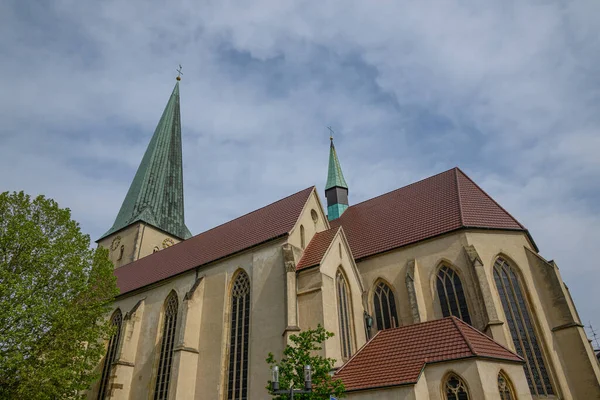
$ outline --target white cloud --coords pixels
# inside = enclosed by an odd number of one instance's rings
[[[583,317],[600,326],[598,294],[589,287],[600,279],[600,272],[589,257],[597,247],[599,219],[600,138],[600,80],[596,71],[600,60],[600,29],[597,24],[600,2],[588,0],[574,2],[532,1],[489,3],[461,1],[381,2],[216,1],[142,2],[76,2],[64,0],[35,6],[25,2],[5,2],[0,5],[0,141],[0,169],[0,188],[45,193],[69,208],[95,238],[111,225],[170,92],[177,63],[183,64],[182,103],[187,220],[195,233],[315,183],[322,194],[326,171],[328,144],[327,124],[336,128],[336,144],[355,203],[459,164],[532,231],[544,257],[556,259]],[[217,204],[217,212],[206,212]]]

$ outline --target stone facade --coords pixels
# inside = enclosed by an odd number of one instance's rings
[[[328,224],[317,195],[313,192],[293,229],[286,238],[278,239],[212,264],[118,297],[114,304],[125,315],[120,346],[110,379],[110,399],[149,399],[154,391],[164,302],[170,292],[175,291],[179,300],[179,314],[169,392],[170,399],[226,399],[226,385],[230,315],[229,302],[232,280],[238,270],[247,271],[251,281],[251,306],[249,364],[250,371],[248,399],[256,399],[268,397],[265,386],[270,374],[264,360],[269,352],[281,356],[289,334],[321,324],[337,335],[324,346],[323,356],[335,358],[338,368],[344,361],[340,350],[338,314],[334,284],[336,271],[341,270],[348,281],[351,296],[352,346],[354,352],[366,343],[367,333],[363,313],[373,314],[373,289],[376,282],[384,279],[394,290],[400,325],[442,318],[442,314],[435,286],[436,272],[442,264],[457,270],[463,284],[473,325],[509,349],[515,350],[492,275],[493,262],[499,255],[509,260],[520,272],[557,398],[571,399],[600,398],[600,371],[592,350],[584,334],[573,304],[562,282],[557,266],[544,260],[535,251],[526,234],[518,232],[462,230],[355,262],[342,228],[338,231],[319,266],[296,272],[295,265],[303,254],[302,244],[309,243],[315,233],[327,229]],[[520,399],[530,398],[522,367],[490,361],[473,360],[428,365],[417,385],[374,391],[349,393],[350,398],[441,398],[442,377],[450,371],[457,372],[467,383],[473,399],[498,399],[495,377],[501,368],[509,375]],[[97,394],[95,387],[87,396],[93,400]],[[146,240],[161,239],[156,235],[146,235]],[[136,236],[131,233],[121,239]]]

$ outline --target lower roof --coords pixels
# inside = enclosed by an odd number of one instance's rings
[[[346,391],[361,390],[418,383],[417,382],[425,364],[477,357],[522,363],[523,359],[484,334],[456,317],[450,317],[431,321],[380,331],[345,364],[335,373],[335,377],[341,379],[344,384]]]

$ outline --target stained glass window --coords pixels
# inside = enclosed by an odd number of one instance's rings
[[[390,287],[386,283],[379,281],[376,285],[373,298],[376,324],[378,330],[393,328],[398,326],[398,319],[394,295]]]
[[[154,395],[154,400],[164,400],[168,398],[171,371],[173,356],[173,352],[178,312],[178,299],[175,292],[171,292],[165,302],[164,321],[163,325],[162,336],[156,383]]]
[[[238,275],[234,282],[231,298],[231,316],[228,377],[227,396],[228,400],[248,400],[248,357],[250,314],[250,282],[249,277],[246,273],[242,271]]]
[[[494,265],[494,279],[502,304],[516,352],[526,360],[525,374],[532,394],[541,396],[554,394],[549,377],[534,328],[533,323],[524,294],[522,285],[513,267],[504,259],[498,258]]]
[[[513,393],[512,386],[507,376],[501,371],[498,375],[498,387],[500,395],[500,400],[515,400],[516,398]]]
[[[467,387],[463,380],[455,374],[450,374],[444,384],[444,391],[446,396],[446,400],[469,400],[469,396]]]
[[[439,270],[437,276],[437,290],[443,315],[444,317],[455,316],[467,323],[471,325],[471,321],[462,283],[457,273],[451,268],[444,265]]]
[[[122,324],[122,313],[118,308],[112,315],[110,323],[113,329],[113,333],[110,338],[108,343],[107,352],[104,361],[98,395],[98,400],[104,400],[109,392],[108,383],[112,364],[115,360],[119,342]]]
[[[343,359],[347,359],[351,356],[352,352],[351,326],[350,319],[351,311],[349,294],[350,292],[345,278],[341,271],[338,271],[336,277],[339,325],[342,356]]]

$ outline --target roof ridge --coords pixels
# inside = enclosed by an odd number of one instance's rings
[[[357,206],[367,202],[384,196],[403,189],[407,188],[438,176],[449,172],[458,167],[453,167],[453,168],[446,170],[430,176],[426,177],[414,182],[408,184],[399,188],[395,189],[389,191],[368,199],[366,199],[358,203],[349,206],[349,209]]]
[[[521,356],[514,351],[506,347],[500,343],[499,343],[492,338],[470,325],[463,321],[459,319],[458,318],[458,323],[459,321],[461,325],[465,325],[470,330],[475,332],[480,336],[484,338],[488,341],[500,347],[514,355],[524,360]],[[475,355],[479,356],[480,355],[474,352]]]
[[[459,215],[460,221],[462,226],[465,226],[464,217],[463,218],[462,200],[460,190],[460,183],[458,177],[458,167],[454,167],[453,169],[455,177],[456,191],[457,198],[458,202]]]
[[[459,326],[457,322],[458,317],[452,316],[450,317],[454,325],[465,342],[469,348],[469,349],[473,355],[477,356],[478,355],[475,351],[472,345],[461,328]]]
[[[197,237],[204,234],[216,229],[222,226],[230,223],[257,212],[263,209],[290,198],[310,189],[314,189],[316,187],[313,185],[297,192],[280,199],[261,207],[247,213],[225,222],[221,224],[202,232],[192,237],[192,238]]]
[[[461,173],[463,177],[464,177],[472,183],[478,189],[489,199],[497,206],[509,216],[513,219],[513,221],[517,223],[523,230],[527,230],[516,218],[503,207],[491,196],[474,181],[463,171],[458,167],[455,167],[456,171]]]

